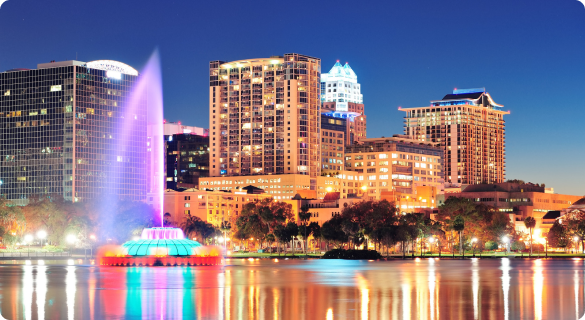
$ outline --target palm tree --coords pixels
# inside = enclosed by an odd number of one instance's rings
[[[530,257],[532,254],[532,231],[536,224],[536,220],[531,216],[528,216],[524,221],[525,226],[528,230],[529,228],[530,236]]]
[[[454,218],[452,225],[453,229],[459,233],[460,251],[460,255],[462,255],[463,250],[462,233],[465,228],[465,221],[462,216],[459,215]]]
[[[303,247],[305,255],[306,253],[306,248],[308,244],[308,242],[306,238],[307,237],[306,233],[307,229],[307,221],[310,219],[311,215],[308,205],[304,205],[300,208],[299,215],[299,219],[302,223],[304,232],[304,236],[303,239],[305,243],[304,248]]]

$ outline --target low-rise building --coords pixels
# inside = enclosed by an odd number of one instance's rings
[[[167,218],[173,225],[178,226],[190,215],[195,216],[216,226],[220,226],[223,221],[231,221],[231,218],[236,216],[241,213],[242,208],[245,203],[251,201],[258,201],[267,198],[272,198],[272,196],[263,192],[259,192],[254,188],[244,187],[241,189],[234,189],[227,191],[217,191],[192,189],[180,189],[176,190],[168,189],[164,192],[164,211]],[[166,215],[167,213],[171,216]]]
[[[355,194],[365,190],[368,195],[376,199],[385,199],[396,202],[404,211],[412,212],[417,208],[436,208],[436,195],[443,193],[443,176],[442,172],[443,160],[443,151],[435,143],[417,141],[404,136],[396,135],[388,138],[369,138],[363,139],[356,143],[346,147],[345,166],[348,171],[358,173],[360,180],[352,184],[348,183],[348,194]]]
[[[528,183],[522,184],[507,182],[506,183],[486,184],[469,185],[461,193],[451,193],[447,195],[450,197],[465,197],[481,203],[495,207],[500,211],[508,213],[515,226],[516,230],[528,232],[524,225],[524,219],[529,216],[535,217],[536,222],[535,230],[538,229],[541,234],[547,233],[552,224],[543,223],[544,216],[550,211],[560,211],[569,207],[581,198],[580,196],[567,195],[551,193],[552,190],[536,184]]]

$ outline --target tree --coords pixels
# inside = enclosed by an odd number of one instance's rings
[[[329,220],[324,223],[321,227],[320,231],[322,236],[324,240],[333,242],[336,247],[340,247],[340,246],[348,241],[348,237],[346,233],[342,229],[342,224],[343,220],[341,216],[336,214]]]
[[[193,216],[189,213],[185,220],[181,223],[180,227],[188,238],[190,238],[194,235],[198,235],[200,238],[202,243],[206,243],[207,239],[216,235],[219,231],[213,225],[202,220],[198,216]]]
[[[287,242],[293,241],[292,246],[293,254],[293,256],[295,252],[295,248],[294,239],[299,233],[298,225],[294,222],[290,221],[286,224],[285,229],[285,236],[287,240]]]
[[[524,221],[524,224],[527,229],[529,229],[530,237],[530,257],[532,254],[532,239],[533,229],[536,225],[536,221],[532,216],[528,216]]]
[[[24,215],[20,207],[12,205],[10,202],[4,199],[0,198],[0,225],[9,233],[21,233],[25,230],[26,226],[26,220]]]
[[[565,225],[564,225],[557,220],[555,220],[547,235],[547,240],[549,245],[553,247],[560,248],[564,248],[566,249],[570,242],[570,238],[569,233]]]
[[[525,250],[525,245],[523,241],[514,241],[511,246],[511,249],[515,251],[520,251]]]
[[[311,216],[311,213],[309,212],[309,208],[307,205],[303,205],[305,206],[302,206],[299,212],[299,219],[302,223],[302,231],[304,232],[304,236],[303,240],[305,241],[304,250],[305,255],[306,253],[306,248],[308,244],[307,239],[307,228],[306,226]]]
[[[464,254],[463,253],[463,248],[462,233],[465,228],[465,222],[464,218],[460,215],[457,215],[453,221],[452,225],[452,229],[459,233],[459,235],[460,255]]]

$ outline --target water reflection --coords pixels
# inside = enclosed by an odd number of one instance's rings
[[[501,259],[502,281],[502,285],[504,301],[503,300],[504,308],[504,319],[509,319],[509,302],[510,276],[510,259],[508,258],[503,258]]]
[[[534,308],[535,320],[539,320],[543,319],[542,309],[543,291],[543,286],[544,280],[543,273],[542,260],[538,259],[534,261],[534,281],[533,279],[534,285]]]
[[[89,265],[43,264],[34,261],[30,264],[0,266],[0,319],[181,319],[432,319],[554,319],[579,318],[583,312],[583,274],[581,261],[501,259],[444,260],[422,259],[418,261],[363,262],[349,261],[247,261],[232,260],[227,267],[188,267],[102,268]]]

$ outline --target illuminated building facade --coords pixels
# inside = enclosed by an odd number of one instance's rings
[[[175,226],[179,226],[189,215],[198,217],[202,220],[219,227],[223,221],[230,221],[233,223],[238,214],[241,213],[243,205],[250,201],[258,201],[267,198],[272,198],[272,195],[264,193],[257,193],[249,192],[245,189],[235,189],[227,192],[223,191],[214,191],[191,189],[177,191],[168,189],[164,194],[164,212],[171,215],[167,219]]]
[[[339,172],[344,170],[344,152],[346,123],[346,119],[333,117],[322,114],[321,117],[321,152],[322,172]]]
[[[462,192],[446,194],[444,198],[453,197],[462,197],[471,199],[479,203],[483,203],[496,208],[500,211],[508,214],[515,225],[516,230],[526,231],[524,224],[524,219],[529,216],[535,217],[536,225],[535,229],[543,229],[542,234],[547,233],[552,224],[543,223],[543,217],[550,211],[560,211],[569,207],[577,202],[582,197],[570,195],[555,194],[552,189],[530,183],[521,184],[508,182],[503,183],[468,185]]]
[[[146,200],[146,98],[137,97],[132,109],[127,106],[133,86],[139,77],[135,69],[121,62],[106,60],[89,62],[68,61],[39,64],[36,69],[18,69],[0,73],[0,177],[1,183],[0,192],[4,198],[24,206],[32,195],[61,195],[68,201],[80,201],[97,197],[103,194],[112,194],[126,200]]]
[[[165,141],[166,157],[165,161],[166,167],[166,189],[189,188],[193,188],[198,186],[200,177],[207,177],[209,174],[209,136],[205,136],[188,133],[165,135]]]
[[[283,174],[296,174],[307,175],[312,179],[311,184],[314,189],[321,166],[319,134],[320,118],[320,59],[299,54],[287,54],[283,56],[227,62],[219,61],[210,61],[210,86],[209,90],[210,122],[210,175],[214,177]]]
[[[498,183],[505,181],[505,124],[503,116],[510,113],[502,110],[503,106],[496,103],[484,88],[476,89],[454,90],[452,94],[447,95],[440,101],[431,101],[431,106],[415,108],[400,108],[406,112],[405,123],[405,133],[417,140],[439,143],[445,152],[445,160],[444,169],[446,182],[457,185],[463,184]]]
[[[346,170],[360,173],[360,182],[348,183],[349,193],[358,194],[360,189],[367,190],[368,195],[377,199],[386,199],[397,202],[405,202],[399,206],[403,209],[429,208],[437,207],[435,199],[437,193],[442,193],[443,181],[443,151],[437,144],[430,142],[423,142],[404,136],[396,135],[389,138],[371,138],[363,139],[358,143],[346,146],[345,162]]]
[[[321,79],[321,90],[322,112],[326,112],[330,116],[346,119],[346,144],[351,144],[354,142],[366,137],[366,116],[364,112],[363,96],[361,93],[361,86],[357,81],[357,76],[347,63],[342,67],[338,60],[329,73],[322,74]]]

